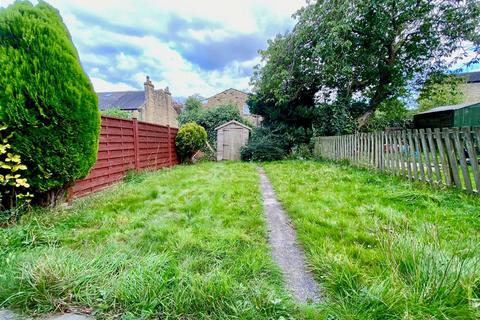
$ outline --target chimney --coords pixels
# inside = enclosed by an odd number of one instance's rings
[[[145,95],[145,99],[147,102],[149,98],[153,98],[153,94],[154,86],[150,79],[150,78],[147,74],[146,78],[146,82],[144,84]]]

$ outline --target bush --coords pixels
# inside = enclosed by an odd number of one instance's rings
[[[30,187],[27,179],[22,176],[27,168],[27,166],[23,164],[19,155],[10,152],[11,150],[11,146],[9,140],[13,134],[6,136],[5,134],[7,127],[5,126],[0,126],[0,226],[16,218],[22,210],[22,208],[30,202],[32,196],[28,191]]]
[[[104,116],[115,117],[123,119],[131,119],[132,117],[132,113],[122,110],[119,108],[113,108],[109,109],[101,110],[101,114]]]
[[[81,66],[77,52],[72,42],[71,37],[57,10],[41,0],[35,7],[28,2],[20,1],[0,10],[0,123],[5,123],[10,131],[15,133],[11,140],[13,152],[21,156],[23,162],[29,169],[24,173],[34,192],[50,196],[59,193],[65,186],[86,175],[96,159],[100,126],[100,117],[97,98],[90,81]]]
[[[255,129],[249,142],[246,146],[242,147],[241,152],[241,159],[245,161],[270,161],[279,160],[284,159],[287,153],[285,149],[285,144],[280,137],[275,135],[262,128]]]
[[[231,120],[235,120],[248,126],[253,127],[253,125],[248,121],[242,118],[237,107],[233,105],[225,105],[210,109],[192,108],[180,115],[178,119],[179,123],[182,124],[190,122],[194,122],[205,128],[207,133],[209,142],[212,147],[216,147],[216,133],[215,128]]]
[[[176,143],[177,151],[180,157],[182,162],[190,162],[195,152],[199,150],[204,147],[207,141],[207,134],[204,128],[197,124],[192,122],[182,125],[179,130],[176,137]]]
[[[306,160],[313,159],[313,155],[312,148],[310,145],[306,144],[299,144],[301,145],[294,146],[291,151],[291,152],[288,157],[290,159],[302,160]]]

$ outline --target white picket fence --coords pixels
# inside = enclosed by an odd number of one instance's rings
[[[438,186],[454,186],[460,189],[470,192],[480,193],[480,172],[479,167],[480,127],[473,128],[454,128],[409,130],[368,133],[362,133],[339,136],[316,137],[315,154],[326,159],[337,160],[347,160],[353,165],[378,169],[384,171],[388,171],[405,177],[411,180],[423,181]]]

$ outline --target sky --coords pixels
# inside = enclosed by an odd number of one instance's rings
[[[197,94],[208,97],[231,87],[242,90],[248,90],[253,67],[260,62],[258,50],[267,48],[267,40],[292,28],[295,22],[291,16],[304,5],[305,0],[166,0],[46,0],[58,9],[71,34],[84,68],[91,80],[97,92],[131,90],[142,90],[146,75],[149,75],[156,88],[164,88],[168,86],[173,96],[186,96]],[[0,0],[1,7],[10,4],[14,0]]]
[[[296,22],[291,16],[305,4],[305,0],[125,0],[46,0],[58,9],[71,34],[84,68],[91,80],[97,92],[132,90],[142,90],[146,75],[149,75],[156,88],[164,88],[168,86],[173,96],[185,97],[195,94],[208,97],[231,87],[241,90],[249,91],[249,82],[254,66],[260,62],[258,50],[267,48],[267,41],[279,33],[284,33],[292,28]],[[0,6],[6,6],[14,0],[0,0]],[[471,71],[480,69],[478,64],[464,71]],[[458,63],[456,68],[461,67],[463,63]]]

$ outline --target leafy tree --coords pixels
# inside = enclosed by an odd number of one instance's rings
[[[190,122],[194,122],[202,126],[206,131],[208,135],[208,140],[211,146],[216,146],[216,133],[215,128],[229,121],[234,120],[252,127],[252,125],[249,121],[242,118],[238,109],[235,105],[226,104],[228,105],[219,106],[214,108],[206,109],[201,108],[201,109],[194,108],[192,109],[188,109],[179,116],[178,119],[180,125]]]
[[[285,147],[285,143],[284,139],[280,136],[272,132],[265,128],[255,128],[252,133],[249,143],[241,149],[241,159],[244,161],[272,161],[284,159],[287,154]]]
[[[84,177],[96,160],[100,123],[97,97],[90,81],[81,66],[77,52],[72,42],[71,37],[57,10],[41,0],[35,7],[27,1],[19,1],[6,8],[0,9],[0,122],[8,125],[8,130],[14,134],[10,141],[14,153],[19,155],[28,169],[24,174],[35,193],[46,197],[35,196],[36,200],[54,201],[64,187],[77,179]]]
[[[207,133],[203,127],[193,122],[185,124],[180,127],[176,137],[176,144],[177,150],[182,162],[190,162],[195,152],[196,152],[204,147],[207,141]]]
[[[119,108],[109,108],[111,109],[107,109],[101,110],[101,115],[115,117],[123,119],[130,119],[132,118],[132,114],[130,112],[123,110],[122,110]]]
[[[203,105],[201,98],[199,95],[191,95],[193,96],[189,96],[185,102],[185,110],[186,112],[190,112],[197,111],[201,109]]]
[[[288,127],[301,128],[308,136],[316,129],[322,134],[339,134],[353,131],[366,126],[371,118],[384,102],[394,100],[407,94],[409,88],[414,88],[423,82],[429,74],[445,69],[453,62],[450,56],[473,42],[477,47],[480,42],[479,30],[480,3],[475,0],[456,1],[400,0],[373,1],[369,0],[339,1],[318,0],[310,2],[296,14],[298,21],[292,32],[276,37],[262,53],[263,63],[255,72],[252,81],[255,93],[250,100],[252,111],[263,116],[267,125],[277,125],[281,123]]]
[[[418,111],[421,112],[429,110],[440,106],[460,104],[464,101],[464,94],[459,86],[466,81],[464,79],[455,75],[433,74],[426,82],[421,90],[417,101],[418,105]]]
[[[399,99],[394,99],[383,102],[375,112],[373,116],[365,128],[367,132],[368,131],[383,131],[388,128],[400,128],[404,129],[411,128],[413,123],[413,116],[414,110],[409,110],[403,101]]]

